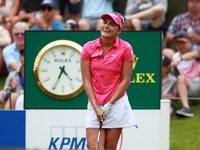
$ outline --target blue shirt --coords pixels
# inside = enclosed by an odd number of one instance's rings
[[[83,0],[83,5],[81,14],[82,16],[80,17],[85,18],[98,17],[100,18],[103,14],[108,13],[112,13],[113,11],[113,0]]]
[[[20,66],[21,66],[20,57],[20,53],[16,46],[16,42],[14,42],[10,44],[3,49],[3,55],[4,59],[7,69],[8,72],[10,73],[12,71],[9,67],[9,65],[11,62],[15,62]]]
[[[51,27],[52,30],[63,30],[65,25],[65,23],[59,21],[55,19],[54,19],[53,23]],[[35,25],[36,26],[34,26],[29,30],[45,30],[41,28]]]

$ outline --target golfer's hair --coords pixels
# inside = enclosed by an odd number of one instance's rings
[[[112,12],[115,14],[120,17],[120,18],[122,22],[122,27],[123,29],[124,19],[124,18],[122,14],[118,12]]]
[[[26,29],[24,30],[29,30],[29,27],[27,23],[25,22],[18,22],[14,25],[13,29],[13,33],[15,33],[15,29],[18,27],[22,27]]]

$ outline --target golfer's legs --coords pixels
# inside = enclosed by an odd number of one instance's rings
[[[106,150],[116,150],[118,141],[122,130],[122,128],[117,128],[113,129],[107,129],[106,132],[106,137],[105,146]]]
[[[98,135],[99,131],[99,128],[87,128],[86,131],[86,135],[87,143],[89,147],[90,150],[96,150],[97,142]],[[102,128],[99,142],[99,150],[104,150],[105,136],[105,130],[103,129]]]

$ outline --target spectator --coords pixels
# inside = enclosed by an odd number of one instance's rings
[[[8,30],[10,34],[9,36],[12,36],[12,29],[15,21],[17,17],[20,5],[20,0],[6,0],[5,2],[5,6],[1,7],[0,8],[0,23],[4,28]],[[12,39],[14,38],[12,37],[11,37]]]
[[[125,12],[125,26],[129,21],[133,26],[134,30],[138,31],[143,30],[167,30],[167,27],[165,23],[165,17],[167,10],[168,4],[167,0],[127,0],[127,2]]]
[[[4,89],[2,93],[2,96],[5,102],[5,110],[11,109],[10,108],[10,102],[7,90],[8,88],[11,89],[11,105],[12,109],[15,109],[15,105],[16,101],[19,96],[19,95],[24,93],[24,57],[25,51],[23,47],[20,51],[20,61],[22,65],[15,71],[9,74],[9,75],[6,80],[4,87]]]
[[[71,30],[75,31],[79,30],[78,22],[72,19],[68,19],[66,22],[65,26],[65,30]]]
[[[178,31],[184,31],[189,33],[189,36],[191,40],[192,44],[200,44],[200,31],[199,33],[200,27],[200,0],[188,0],[187,7],[188,5],[188,12],[183,13],[178,15],[174,17],[168,29],[166,36],[166,40],[168,44],[170,44],[174,42],[173,37],[174,39],[174,34]]]
[[[176,112],[177,115],[181,115],[187,117],[192,117],[193,115],[192,111],[190,108],[188,100],[188,96],[196,97],[200,97],[200,79],[199,75],[200,67],[200,47],[196,46],[192,46],[192,49],[191,46],[191,42],[187,33],[182,31],[179,31],[175,33],[174,39],[176,47],[178,51],[173,55],[173,61],[171,62],[171,66],[173,67],[177,67],[178,70],[180,74],[177,78],[177,83],[178,93],[181,99],[182,104],[183,108],[177,111]]]
[[[168,57],[164,56],[163,57],[163,61],[162,78],[162,98],[170,98],[174,98],[172,99],[171,99],[170,108],[170,116],[175,110],[175,108],[177,100],[174,99],[175,98],[176,98],[178,94],[177,89],[177,82],[176,77],[173,76],[170,72],[171,69],[170,64],[170,59]]]
[[[73,4],[72,5],[71,0],[59,0],[59,9],[62,16],[64,16],[65,10],[65,5],[67,2],[69,14],[70,15],[70,19],[72,19],[76,21],[78,21],[80,18],[81,6],[81,2],[75,3],[77,4]]]
[[[9,30],[7,30],[0,25],[0,76],[3,76],[7,74],[7,70],[5,69],[3,68],[5,68],[5,64],[2,52],[4,47],[11,43],[11,40],[10,35],[8,31]]]
[[[100,30],[102,22],[102,20],[100,18],[102,14],[108,13],[112,13],[113,11],[113,0],[83,0],[81,16],[81,18],[78,22],[79,28],[79,30]],[[72,3],[76,3],[81,1],[80,0],[71,0]]]
[[[55,1],[53,0],[43,0],[43,1],[41,0],[21,0],[20,11],[19,9],[19,14],[16,20],[19,21],[24,21],[28,23],[30,29],[32,27],[32,23],[35,18],[40,19],[41,17],[40,11],[41,5],[42,2],[44,1],[48,2],[53,3],[56,5]],[[62,22],[63,21],[63,17],[60,15],[60,11],[57,9],[55,9],[54,12],[54,17],[58,20]]]
[[[3,49],[3,54],[4,60],[6,64],[8,72],[14,71],[21,65],[19,57],[20,57],[20,52],[18,51],[24,47],[25,37],[25,30],[29,30],[27,23],[23,22],[19,22],[15,24],[13,28],[14,40],[14,42],[10,44]]]
[[[54,16],[55,16],[55,12],[56,4],[54,0],[43,0],[41,4],[40,13],[41,11],[41,19],[38,19],[36,18],[32,20],[32,23],[35,24],[31,29],[32,30],[63,30],[65,25],[64,23],[57,20],[56,20]]]

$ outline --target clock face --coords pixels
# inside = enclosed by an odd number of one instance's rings
[[[50,43],[45,46],[39,53],[35,60],[34,67],[34,75],[37,83],[41,90],[46,94],[51,97],[58,99],[69,99],[74,97],[80,94],[83,90],[83,85],[80,66],[80,59],[81,51],[82,47],[78,44],[74,42],[66,40],[59,40]]]

